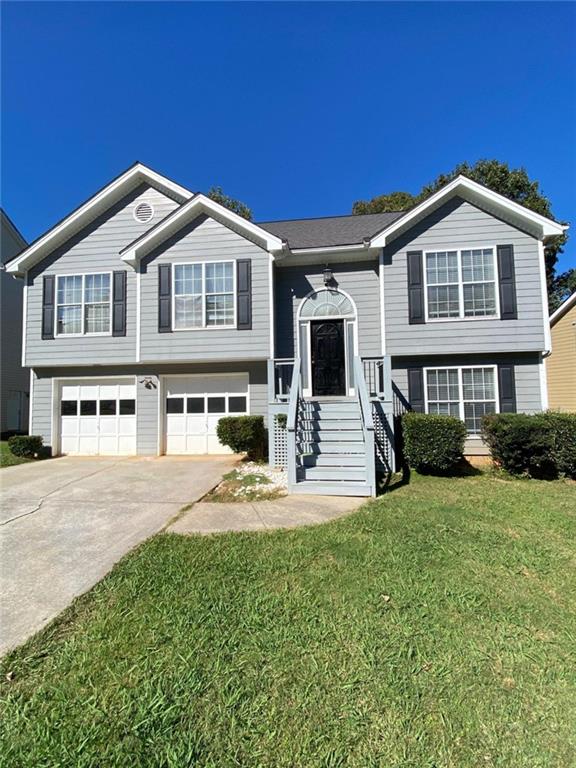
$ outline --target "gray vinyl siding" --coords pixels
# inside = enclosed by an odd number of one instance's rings
[[[132,268],[121,260],[119,253],[122,249],[177,207],[177,203],[148,185],[140,185],[102,216],[33,268],[28,275],[28,295],[26,361],[28,366],[91,364],[116,364],[136,361],[136,274]],[[41,339],[43,276],[102,272],[126,269],[127,277],[127,305],[126,336],[120,337],[105,336],[57,337],[47,340]],[[150,223],[141,223],[134,219],[133,212],[136,205],[142,201],[150,202],[154,208],[154,216]]]
[[[334,275],[334,286],[349,294],[355,302],[358,315],[358,331],[359,351],[361,356],[377,356],[381,354],[381,336],[378,261],[351,263],[334,263],[330,265]],[[310,292],[324,288],[323,275],[324,264],[306,266],[286,267],[277,266],[275,272],[276,332],[276,357],[292,357],[296,354],[297,315],[298,309],[302,301]]]
[[[517,412],[534,413],[542,410],[542,398],[540,374],[540,367],[541,355],[532,353],[525,354],[463,355],[447,355],[405,358],[407,357],[392,357],[392,378],[397,391],[397,395],[408,404],[408,368],[415,367],[481,366],[486,365],[513,364],[515,373],[516,399]],[[487,453],[484,445],[477,439],[469,439],[466,443],[466,449],[468,453]]]
[[[8,429],[7,414],[8,399],[11,392],[29,393],[29,372],[21,365],[22,357],[22,318],[24,281],[13,277],[2,270],[0,274],[0,342],[1,359],[0,366],[0,433]],[[2,212],[1,217],[0,246],[0,260],[2,265],[18,254],[26,244],[17,237],[12,228],[5,220]],[[21,413],[21,428],[25,428],[27,421],[27,413]],[[21,404],[27,408],[26,398],[22,397]]]
[[[260,359],[268,359],[270,348],[269,260],[269,254],[250,241],[212,218],[200,217],[197,221],[146,259],[142,266],[141,285],[141,361],[188,360],[194,361]],[[242,330],[216,327],[158,333],[158,268],[160,264],[170,264],[215,261],[235,261],[241,259],[250,259],[252,279],[252,330]]]
[[[456,198],[440,208],[384,249],[385,331],[387,352],[393,355],[408,354],[441,354],[448,348],[474,353],[522,350],[542,351],[545,347],[544,322],[539,263],[538,240],[461,199]],[[410,325],[408,318],[407,269],[407,250],[441,250],[498,245],[511,243],[514,247],[518,319],[504,321],[497,319],[450,321]]]
[[[159,430],[161,423],[159,408],[161,394],[160,377],[169,375],[231,373],[242,372],[249,375],[250,414],[261,415],[267,420],[268,407],[267,402],[267,371],[265,362],[247,361],[240,361],[232,363],[215,363],[211,364],[139,366],[135,365],[94,367],[46,368],[38,369],[34,371],[32,427],[35,433],[43,436],[45,445],[52,447],[52,412],[53,406],[52,383],[54,378],[70,378],[87,377],[95,379],[116,376],[136,377],[136,393],[137,455],[157,456],[160,441]]]

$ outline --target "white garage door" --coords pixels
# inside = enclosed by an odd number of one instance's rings
[[[133,379],[123,380],[100,380],[64,383],[60,387],[60,451],[64,454],[93,455],[134,455],[136,451],[136,389]]]
[[[249,413],[248,374],[228,374],[220,376],[211,376],[167,377],[165,381],[165,450],[167,454],[218,454],[231,453],[230,449],[220,443],[216,433],[216,428],[220,417],[228,415],[244,415]]]

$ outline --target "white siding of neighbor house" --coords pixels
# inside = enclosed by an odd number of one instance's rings
[[[136,358],[136,275],[133,269],[121,260],[119,253],[126,246],[177,207],[177,203],[152,187],[141,185],[113,207],[28,272],[28,295],[26,361],[27,366],[59,365],[106,364],[134,362]],[[126,336],[120,337],[105,336],[57,337],[53,339],[42,339],[42,311],[43,277],[47,275],[60,275],[110,271],[127,270],[127,303]],[[134,208],[142,201],[150,202],[154,208],[154,217],[150,222],[142,224],[133,218]]]
[[[423,220],[384,249],[385,333],[387,352],[393,355],[426,354],[444,354],[447,350],[473,353],[527,351],[542,351],[545,347],[543,302],[542,298],[538,246],[537,239],[456,197]],[[493,319],[436,321],[423,324],[409,325],[407,281],[407,252],[415,250],[429,251],[502,245],[511,243],[514,247],[518,320],[505,320]]]
[[[270,355],[269,254],[249,240],[214,219],[201,216],[192,224],[145,259],[141,269],[141,361],[152,360],[156,361],[265,359]],[[158,268],[160,264],[171,264],[212,261],[236,261],[242,259],[251,259],[252,299],[252,330],[237,330],[233,328],[204,328],[158,333]]]

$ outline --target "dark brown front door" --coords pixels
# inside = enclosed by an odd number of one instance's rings
[[[344,324],[343,320],[311,321],[312,392],[314,396],[345,396],[345,363]]]

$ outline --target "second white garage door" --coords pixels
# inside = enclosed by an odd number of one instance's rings
[[[249,413],[249,384],[248,373],[219,375],[198,375],[183,377],[166,377],[164,384],[165,412],[165,453],[170,454],[220,454],[231,453],[230,449],[220,443],[216,433],[216,429],[219,419],[228,415],[245,415]]]

